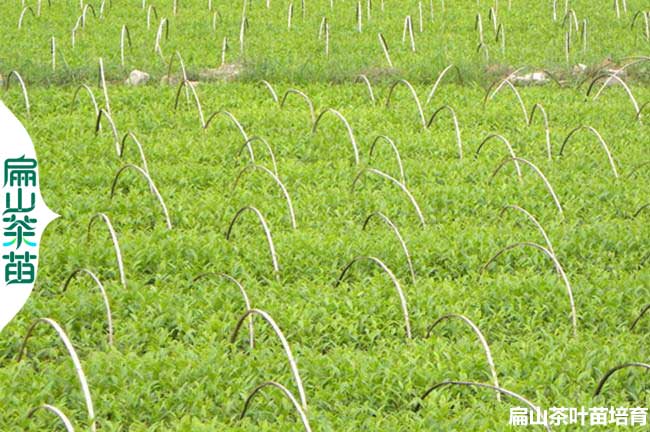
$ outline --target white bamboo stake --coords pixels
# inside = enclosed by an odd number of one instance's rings
[[[227,37],[224,37],[223,40],[222,44],[221,61],[221,65],[223,66],[226,62],[226,54],[228,47],[228,42]]]
[[[312,130],[312,134],[315,134],[317,132],[319,123],[326,113],[331,113],[337,117],[344,126],[347,132],[353,151],[355,164],[357,165],[360,163],[358,146],[355,138],[353,130],[351,126],[345,117],[338,111],[332,108],[327,108],[321,112],[314,123]]]
[[[390,68],[393,68],[393,64],[390,57],[389,53],[389,49],[385,39],[383,35],[380,33],[378,33],[378,38],[384,54],[388,64]]]
[[[479,36],[479,44],[483,44],[484,42],[483,26],[482,22],[482,18],[480,13],[478,13],[476,17],[475,28],[478,32]]]
[[[256,315],[261,317],[269,324],[280,341],[288,361],[293,378],[299,393],[301,406],[304,411],[307,411],[307,400],[306,395],[300,374],[289,344],[284,334],[271,315],[264,311],[259,309],[250,309],[239,320],[231,338],[231,343],[235,342],[240,328],[244,322],[249,316]]]
[[[26,418],[32,418],[35,413],[40,410],[46,411],[51,413],[58,417],[61,422],[65,428],[67,432],[74,432],[74,428],[71,422],[67,416],[60,410],[56,406],[45,404],[34,408],[29,411]]]
[[[86,274],[92,279],[99,290],[103,301],[107,318],[108,336],[108,345],[112,347],[114,340],[114,334],[112,314],[109,300],[104,286],[96,275],[88,269],[80,268],[71,273],[63,284],[62,292],[65,292],[73,279],[79,274]]]
[[[100,84],[102,88],[104,96],[105,101],[105,105],[107,113],[112,117],[112,114],[110,106],[110,102],[105,77],[104,67],[103,60],[100,56],[99,61],[99,72]]]
[[[123,25],[121,30],[120,41],[120,52],[121,66],[124,67],[125,65],[125,41],[128,40],[129,46],[130,48],[132,45],[132,40],[131,42],[130,32],[127,26]]]
[[[21,89],[25,106],[27,117],[29,118],[31,117],[30,108],[30,104],[28,95],[27,88],[23,79],[19,73],[15,70],[10,72],[6,79],[5,89],[8,90],[10,85],[11,79],[14,76],[18,82]]]
[[[240,420],[244,418],[253,399],[263,388],[272,387],[279,389],[292,404],[299,416],[303,425],[305,432],[312,432],[312,430],[307,416],[305,410],[300,405],[295,396],[283,385],[273,381],[269,381],[257,386],[251,393],[246,400],[241,414],[240,415]]]
[[[552,5],[552,15],[554,23],[556,20],[557,22],[557,0],[553,0]]]
[[[410,43],[412,52],[416,52],[415,40],[414,35],[412,20],[410,16],[408,18],[408,30],[410,39]]]
[[[163,27],[166,26],[166,35],[168,35],[169,29],[169,23],[167,18],[162,18],[158,27],[156,35],[154,50],[164,61],[164,55],[161,47],[161,43],[163,31]]]
[[[78,356],[68,336],[58,323],[49,318],[39,318],[29,328],[21,346],[18,358],[19,363],[25,354],[26,345],[33,332],[35,327],[40,323],[44,323],[53,328],[63,343],[73,363],[82,392],[84,396],[91,432],[96,432],[97,428],[94,407],[87,379]]]
[[[327,58],[329,56],[330,48],[330,35],[329,24],[327,21],[325,24],[325,54]]]
[[[155,15],[157,20],[158,16],[157,11],[155,7],[152,5],[151,4],[148,8],[147,13],[147,29],[150,29],[151,25],[151,17],[152,11]]]
[[[244,56],[245,50],[245,33],[246,23],[247,18],[244,16],[241,21],[240,28],[239,36],[240,46],[240,55]]]
[[[468,325],[475,334],[483,348],[484,352],[492,377],[495,389],[500,387],[495,366],[489,346],[485,337],[477,325],[464,315],[456,314],[448,314],[439,318],[428,328],[426,338],[430,337],[433,330],[438,324],[446,320],[458,319]],[[496,391],[496,397],[499,402],[501,399],[501,394]]]
[[[288,7],[287,20],[288,30],[291,31],[293,14],[293,2],[291,2]]]
[[[31,12],[32,16],[36,16],[34,12],[31,7],[24,7],[19,17],[18,24],[18,29],[20,30],[22,27],[22,25],[26,12]]]
[[[380,267],[387,275],[391,280],[398,295],[405,323],[405,330],[407,339],[412,339],[412,334],[407,300],[403,290],[396,277],[386,264],[376,257],[370,256],[357,256],[344,268],[335,285],[337,288],[347,273],[355,263],[362,261],[369,261],[374,263]]]
[[[363,25],[362,24],[362,18],[363,18],[361,2],[359,0],[356,5],[356,11],[357,31],[359,34],[360,32],[361,34]]]
[[[111,188],[111,192],[110,196],[111,200],[115,194],[117,184],[120,177],[122,173],[129,169],[133,169],[143,176],[147,182],[152,193],[155,196],[159,203],[164,215],[166,225],[168,230],[172,230],[172,225],[168,210],[166,205],[155,184],[149,175],[141,167],[131,164],[127,164],[118,170],[113,181]]]
[[[247,206],[240,209],[233,218],[226,233],[226,240],[230,240],[234,225],[245,211],[252,211],[257,217],[266,237],[273,268],[276,274],[280,271],[277,254],[275,248],[270,229],[264,217],[257,208],[251,206]]]
[[[103,213],[97,213],[90,219],[87,232],[86,241],[90,241],[91,231],[95,220],[103,220],[108,230],[113,246],[116,258],[121,283],[123,288],[127,288],[127,283],[121,250],[116,232],[108,216]]]
[[[318,34],[318,40],[321,40],[323,36],[324,32],[324,29],[327,22],[327,18],[325,17],[323,17],[320,24]]]
[[[52,72],[56,71],[56,40],[54,36],[52,36],[51,39],[51,58]]]

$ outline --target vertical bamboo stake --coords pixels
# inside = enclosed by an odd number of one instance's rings
[[[499,25],[499,29],[497,32],[497,40],[500,36],[501,42],[501,46],[502,54],[505,55],[506,49],[506,36],[504,23]]]
[[[293,2],[291,2],[288,7],[288,14],[287,18],[288,30],[290,31],[292,26],[293,8]]]
[[[226,51],[227,53],[228,44],[227,37],[224,37],[223,40],[222,44],[221,63],[222,67],[225,64],[226,60]]]
[[[99,61],[100,83],[104,93],[106,110],[111,117],[112,117],[112,113],[111,111],[109,97],[106,83],[105,76],[103,61],[103,60],[100,56]]]
[[[326,57],[329,57],[330,37],[329,23],[326,20],[325,25],[325,53]]]
[[[240,43],[240,52],[242,56],[243,56],[245,52],[244,47],[245,49],[245,35],[246,17],[244,16],[241,21],[239,37]]]
[[[325,17],[323,17],[320,24],[318,34],[318,40],[321,40],[323,36],[325,28],[325,26],[327,22],[327,18]]]
[[[245,31],[247,16],[247,11],[248,1],[244,0],[243,3],[242,17],[241,17],[239,37],[240,45],[240,54],[243,58],[244,52],[245,44],[244,46],[245,40]]]
[[[383,51],[386,59],[388,63],[389,67],[393,68],[393,64],[390,57],[389,52],[388,46],[384,37],[381,33],[378,33],[378,38]]]
[[[361,3],[359,0],[357,3],[356,10],[357,30],[360,34],[362,31],[362,10]]]
[[[51,59],[52,67],[52,71],[54,72],[56,69],[56,41],[54,36],[52,36],[51,39],[51,53],[52,61]]]

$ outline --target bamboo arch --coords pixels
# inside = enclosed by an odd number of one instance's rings
[[[274,320],[269,313],[259,309],[249,309],[239,320],[231,338],[231,343],[235,343],[239,330],[243,323],[249,316],[258,315],[263,318],[272,329],[280,341],[287,357],[293,378],[299,393],[302,410],[307,411],[307,401],[305,392],[301,378],[289,344],[281,329]]]
[[[237,176],[233,185],[233,189],[236,189],[242,176],[249,171],[254,170],[260,170],[272,178],[272,179],[280,189],[287,203],[288,210],[292,228],[295,229],[297,228],[295,214],[291,198],[288,191],[282,181],[272,171],[265,167],[260,165],[254,164],[249,164],[241,170]]]
[[[545,247],[533,242],[519,242],[506,246],[500,250],[486,262],[481,269],[481,275],[486,269],[486,268],[500,256],[506,252],[519,247],[530,247],[542,252],[545,255],[553,262],[556,271],[564,283],[570,303],[572,327],[574,336],[577,334],[577,314],[571,285],[563,268],[554,253],[550,251]]]
[[[379,170],[372,168],[365,168],[356,176],[352,184],[352,191],[354,191],[357,183],[363,174],[367,172],[377,175],[391,182],[401,189],[405,193],[409,199],[415,211],[422,226],[424,227],[426,224],[424,217],[420,208],[417,202],[414,197],[405,185],[396,179],[389,175]]]
[[[294,395],[283,385],[273,381],[269,381],[257,386],[251,393],[246,400],[242,412],[240,416],[240,420],[244,418],[247,411],[255,395],[265,388],[268,387],[274,387],[280,390],[283,394],[289,400],[300,417],[306,432],[311,432],[311,428],[305,412],[298,402]]]
[[[650,364],[635,362],[631,363],[626,363],[615,367],[609,370],[603,377],[600,381],[595,391],[594,396],[598,396],[601,393],[602,389],[609,378],[616,372],[623,369],[633,367],[639,367],[650,371]]]
[[[263,230],[266,237],[272,262],[273,268],[276,273],[279,272],[279,268],[278,259],[273,241],[270,230],[266,221],[264,217],[260,211],[256,208],[252,206],[245,206],[238,211],[233,218],[228,228],[226,235],[226,239],[229,240],[233,229],[234,225],[242,214],[246,211],[252,211],[257,217]]]
[[[261,142],[264,146],[269,154],[272,163],[273,169],[274,174],[279,177],[277,164],[274,152],[266,139],[262,137],[258,136],[254,136],[245,141],[239,151],[238,156],[240,156],[244,148],[247,148],[249,153],[250,159],[252,164],[256,164],[255,155],[253,150],[252,143],[257,142]]]
[[[6,80],[5,87],[5,91],[8,91],[10,88],[11,78],[14,77],[18,82],[21,88],[27,116],[29,118],[31,117],[30,108],[30,104],[27,89],[24,81],[20,74],[16,70],[12,70],[8,75]]]
[[[471,320],[465,316],[460,314],[446,314],[437,319],[427,330],[426,338],[430,337],[435,327],[443,321],[448,320],[457,319],[469,326],[476,336],[482,346],[490,371],[494,385],[494,387],[499,388],[498,376],[489,345],[485,337],[477,325]],[[500,393],[496,392],[497,400],[501,401]]]
[[[404,253],[412,280],[413,283],[416,283],[416,278],[412,262],[409,251],[405,242],[397,226],[389,217],[384,214],[380,212],[373,212],[366,218],[363,225],[362,230],[365,230],[368,225],[373,217],[378,218],[384,222],[392,231],[400,244]]]
[[[374,140],[371,146],[369,154],[369,159],[371,160],[374,151],[378,143],[382,142],[386,142],[391,148],[395,156],[396,161],[398,165],[400,174],[400,181],[404,184],[406,184],[406,179],[404,170],[399,150],[392,139],[387,136],[383,135],[378,135]]]
[[[114,332],[111,308],[105,288],[97,276],[89,270],[84,268],[80,268],[73,271],[68,277],[64,283],[62,288],[62,292],[66,292],[67,289],[72,280],[79,274],[85,274],[90,277],[98,288],[102,297],[107,318],[108,334],[108,340],[109,346],[112,346],[114,341]]]
[[[578,132],[584,130],[592,133],[597,139],[601,145],[607,156],[608,161],[612,170],[614,177],[618,178],[619,176],[613,157],[610,151],[608,146],[605,141],[597,130],[590,126],[583,125],[575,128],[569,133],[563,142],[560,150],[559,155],[562,156],[565,147],[568,143],[571,138]]]
[[[401,84],[407,87],[416,105],[416,106],[423,129],[427,127],[427,125],[422,106],[416,91],[411,84],[407,80],[403,79],[399,79],[392,84],[390,88],[386,103],[386,108],[390,108],[390,101],[396,87]]]
[[[343,124],[346,129],[349,138],[353,149],[354,154],[355,164],[359,165],[359,153],[358,148],[354,134],[352,129],[346,118],[338,111],[332,108],[327,108],[321,112],[314,123],[312,130],[312,134],[316,133],[320,121],[326,113],[330,112],[336,116]]]
[[[480,144],[476,151],[476,157],[478,157],[482,148],[484,147],[486,143],[490,141],[495,139],[501,141],[506,147],[509,153],[512,158],[516,158],[517,157],[515,153],[511,144],[506,138],[499,134],[489,134]],[[523,177],[522,176],[521,170],[518,162],[515,159],[514,164],[519,178]]]
[[[71,114],[74,108],[74,105],[81,90],[85,90],[88,95],[93,106],[95,115],[95,119],[99,117],[99,108],[96,99],[92,90],[89,86],[85,84],[80,84],[82,85],[78,86],[73,95],[70,110]]]
[[[558,198],[550,183],[546,177],[540,169],[535,165],[527,160],[520,157],[514,158],[509,158],[503,161],[497,168],[492,175],[489,181],[491,182],[498,172],[507,164],[511,162],[518,162],[523,163],[529,166],[540,178],[543,182],[552,198],[561,216],[563,216],[563,210]]]
[[[205,279],[209,277],[217,277],[222,278],[230,282],[236,286],[239,290],[241,294],[245,304],[247,310],[252,309],[251,303],[248,295],[242,284],[235,278],[225,273],[216,273],[210,272],[201,274],[194,278],[193,282],[195,283],[202,279]],[[252,315],[249,321],[249,338],[250,348],[253,349],[255,345],[254,340],[254,323]]]
[[[148,184],[152,193],[157,199],[162,209],[166,224],[167,228],[171,230],[172,229],[172,225],[170,217],[167,208],[163,199],[153,181],[147,173],[141,168],[135,165],[131,164],[127,164],[118,170],[113,181],[111,188],[111,199],[113,198],[116,189],[117,183],[122,173],[129,169],[134,169],[144,177]]]
[[[412,335],[409,315],[406,297],[397,279],[392,271],[378,258],[371,256],[357,256],[349,263],[348,263],[335,283],[335,287],[337,288],[347,273],[355,263],[365,260],[372,262],[379,266],[384,273],[386,273],[391,280],[398,295],[400,302],[405,324],[406,335],[408,339],[412,339]]]
[[[39,318],[30,326],[21,346],[17,362],[20,362],[24,356],[27,343],[35,328],[40,323],[48,324],[57,334],[64,345],[73,363],[84,397],[91,431],[96,432],[96,422],[93,402],[87,380],[78,356],[68,336],[58,323],[49,318]]]
[[[104,213],[96,213],[90,220],[88,226],[86,240],[90,242],[91,231],[93,224],[96,220],[101,219],[106,225],[110,235],[114,250],[119,272],[120,276],[120,280],[123,287],[126,288],[127,285],[124,267],[121,250],[118,239],[117,235],[111,222],[109,217]]]
[[[488,384],[464,381],[443,381],[432,386],[419,398],[422,401],[434,391],[440,388],[450,386],[460,386],[484,388],[493,390],[522,402],[532,409],[534,411],[539,411],[539,407],[535,406],[531,401],[516,393],[501,387],[496,387]],[[551,428],[546,421],[543,425],[547,432],[552,432]],[[421,407],[421,402],[418,402],[417,406],[415,407],[415,411],[419,411]]]
[[[433,113],[425,127],[428,128],[432,125],[436,118],[438,114],[444,110],[446,110],[449,112],[453,122],[454,130],[459,153],[459,159],[463,159],[463,149],[462,142],[458,120],[457,116],[454,109],[448,105],[444,105],[439,108]]]
[[[63,425],[67,432],[74,432],[74,427],[69,419],[61,410],[54,406],[47,404],[46,404],[33,408],[28,412],[27,417],[28,419],[33,417],[35,413],[40,410],[49,412],[55,415]]]

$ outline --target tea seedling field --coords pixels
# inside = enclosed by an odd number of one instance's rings
[[[368,2],[333,1],[298,2],[212,2],[170,2],[53,2],[49,5],[13,3],[1,7],[0,72],[10,84],[1,97],[29,130],[37,150],[43,199],[62,217],[49,226],[42,241],[38,282],[28,304],[0,337],[0,430],[38,430],[64,426],[51,411],[28,412],[46,403],[59,408],[77,430],[135,431],[290,430],[338,431],[455,430],[520,430],[508,426],[509,410],[522,402],[490,389],[449,384],[421,397],[436,383],[455,381],[497,385],[541,407],[647,407],[648,377],[641,365],[616,371],[594,396],[604,373],[621,364],[647,362],[650,316],[644,315],[630,328],[646,304],[650,282],[648,129],[643,102],[650,101],[643,62],[619,70],[647,51],[643,20],[643,2],[612,4],[572,1],[578,29],[560,1],[554,22],[551,2],[506,1],[452,4],[422,2],[423,32],[419,32],[419,2]],[[43,316],[55,320],[71,341],[87,380],[94,418],[68,351],[52,327],[40,322],[28,340],[26,358],[17,360],[30,325]],[[204,74],[221,66],[223,37],[229,40],[224,62],[239,72],[236,77]],[[123,84],[132,68],[148,72],[152,79],[142,87]],[[100,281],[110,305],[113,337],[110,341],[105,301],[94,279],[82,271],[66,282],[77,269],[86,269]],[[545,85],[521,86],[523,75],[545,70]],[[495,37],[490,7],[506,30],[505,51]],[[121,65],[120,34],[126,24],[132,42]],[[112,223],[123,265],[123,281],[108,226],[100,212]],[[278,387],[265,387],[245,404],[256,387],[270,381],[280,383],[294,398],[295,405]],[[404,17],[411,15],[416,51],[411,51],[408,27],[402,44]],[[247,307],[262,311],[254,315],[254,348],[250,343]],[[393,67],[389,67],[377,35],[384,35]],[[454,64],[439,81],[431,101],[427,99],[442,70]],[[485,48],[479,48],[478,13],[482,24]],[[52,65],[51,36],[56,37],[56,63]],[[586,49],[580,28],[588,19]],[[70,33],[85,10],[84,26]],[[324,18],[329,32],[329,52],[325,47]],[[160,22],[168,18],[169,38]],[[573,41],[567,59],[565,40]]]

